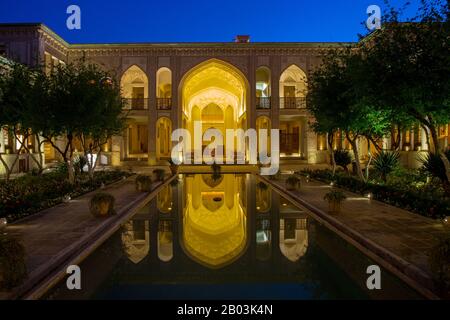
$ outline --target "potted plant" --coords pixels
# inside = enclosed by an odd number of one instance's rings
[[[285,183],[286,185],[286,189],[292,191],[298,190],[300,186],[300,179],[295,176],[290,176],[286,179]]]
[[[114,196],[108,193],[97,193],[91,198],[90,205],[90,213],[96,217],[106,217],[115,214],[114,210],[114,206],[115,200]]]
[[[341,204],[346,198],[345,194],[341,191],[335,190],[333,190],[324,195],[324,201],[328,201],[329,207],[329,212],[332,213],[339,213],[341,208]]]
[[[165,170],[163,169],[154,169],[152,173],[152,178],[153,182],[160,182],[164,181],[165,174]]]
[[[25,250],[23,246],[20,242],[13,238],[9,236],[0,234],[0,292],[2,288],[9,290],[21,284],[26,277],[27,273],[25,259]]]
[[[140,192],[150,192],[152,189],[152,180],[149,176],[143,175],[138,175],[135,180],[135,182],[136,190]]]
[[[175,164],[172,159],[169,159],[168,162],[169,162],[170,168],[172,175],[176,175],[178,173],[178,169],[179,165]]]

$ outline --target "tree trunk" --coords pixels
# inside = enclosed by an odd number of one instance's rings
[[[366,176],[366,180],[369,180],[369,169],[371,162],[373,158],[372,154],[370,150],[370,141],[367,137],[368,147],[368,149],[369,159],[367,164],[366,165],[365,172]]]
[[[332,145],[333,138],[333,134],[331,133],[329,134],[328,135],[328,146],[330,151],[330,155],[332,166],[332,174],[334,177],[336,170],[336,163],[334,155],[333,144]]]
[[[444,165],[446,175],[447,179],[447,182],[450,183],[450,162],[446,155],[441,151],[436,129],[434,125],[430,125],[429,127],[433,142],[435,154],[439,155]]]
[[[350,139],[349,135],[347,133],[347,138],[351,145],[353,149],[355,160],[355,161],[357,172],[358,177],[363,181],[366,181],[364,176],[362,172],[361,164],[359,158],[359,153],[357,143],[357,137],[353,139]]]

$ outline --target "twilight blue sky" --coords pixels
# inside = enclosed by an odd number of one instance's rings
[[[221,0],[164,0],[160,1],[148,0],[0,0],[0,23],[13,22],[43,22],[70,43],[107,43],[130,42],[231,42],[236,34],[250,34],[253,42],[272,41],[276,42],[305,41],[357,41],[357,33],[366,33],[362,23],[367,19],[366,8],[373,3],[383,8],[383,0]],[[82,14],[82,30],[68,30],[66,26],[66,8],[72,4],[80,5]],[[392,0],[391,3],[403,3],[403,0]]]

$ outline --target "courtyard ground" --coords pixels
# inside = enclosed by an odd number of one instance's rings
[[[340,214],[328,214],[328,203],[322,198],[332,187],[323,183],[315,181],[306,182],[304,177],[297,176],[301,179],[301,188],[297,191],[287,191],[283,180],[288,176],[283,176],[279,181],[270,180],[265,177],[260,177],[289,195],[290,200],[308,209],[320,220],[339,233],[371,257],[377,259],[381,258],[386,267],[411,285],[421,287],[423,293],[430,297],[434,296],[428,289],[432,289],[432,277],[428,257],[431,248],[437,244],[440,239],[450,234],[450,227],[439,220],[430,219],[384,203],[366,198],[344,190],[347,198],[342,204],[342,208]]]

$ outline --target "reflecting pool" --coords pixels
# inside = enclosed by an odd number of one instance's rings
[[[410,299],[421,298],[416,292],[386,270],[382,269],[382,290],[368,290],[366,286],[367,277],[366,270],[373,262],[354,247],[314,220],[306,209],[295,206],[253,175],[245,174],[226,174],[214,177],[210,174],[182,175],[161,190],[158,195],[128,221],[80,265],[82,273],[82,290],[67,290],[65,279],[46,294],[45,299]]]

